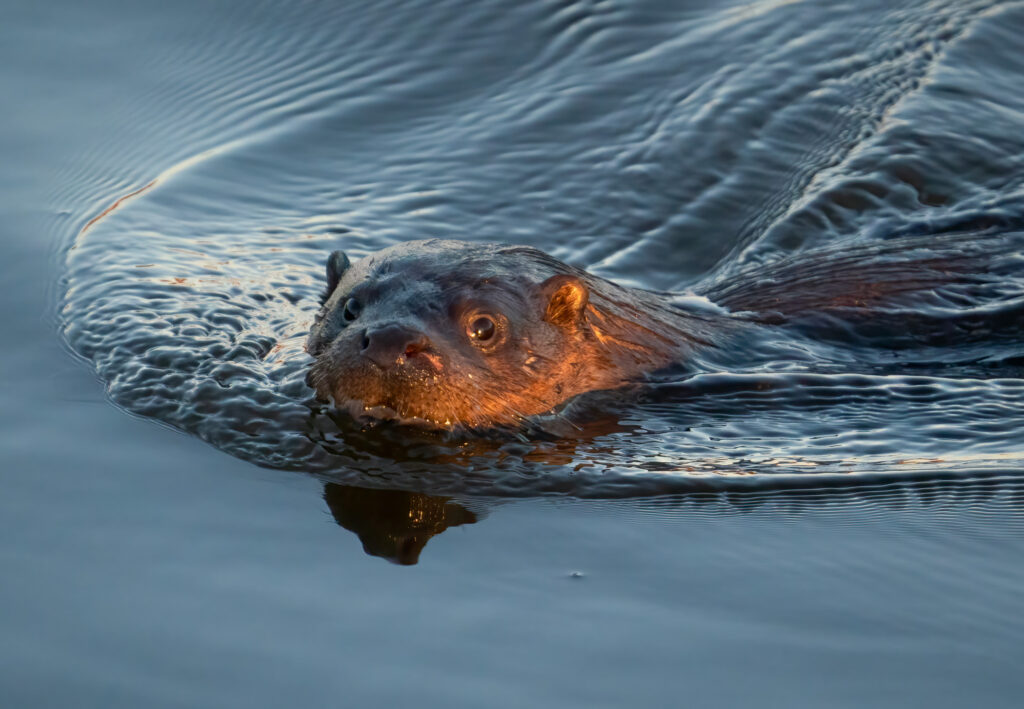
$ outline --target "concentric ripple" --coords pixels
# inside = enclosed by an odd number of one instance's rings
[[[146,59],[167,64],[167,83],[123,109],[133,128],[86,154],[69,170],[56,202],[70,213],[62,329],[70,348],[94,367],[113,401],[131,413],[155,419],[259,465],[307,471],[341,483],[457,494],[623,496],[893,479],[960,479],[1024,473],[1024,271],[1019,247],[1024,219],[1024,60],[1018,50],[1024,12],[1017,3],[975,2],[690,4],[584,2],[311,4],[296,11],[271,2],[247,9],[227,44],[200,29],[179,55]],[[881,257],[896,239],[915,238],[914,257],[929,264],[970,251],[975,280],[919,294],[856,317],[807,317],[636,390],[586,397],[550,423],[560,434],[451,441],[436,434],[355,423],[315,402],[303,379],[310,360],[301,347],[315,309],[327,252],[342,247],[354,258],[394,243],[427,236],[526,243],[630,285],[723,293],[752,274],[772,274],[782,289],[816,258],[818,280],[849,254]],[[284,41],[267,46],[268,26]]]

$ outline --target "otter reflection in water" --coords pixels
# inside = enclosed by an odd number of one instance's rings
[[[1018,516],[1024,514],[1024,481],[988,475],[977,478],[944,478],[879,482],[807,481],[766,481],[759,489],[705,490],[650,495],[648,490],[637,499],[609,498],[600,503],[624,506],[637,514],[735,515],[775,509],[785,517],[810,512],[819,516],[824,509],[841,510],[846,507],[862,518],[866,506],[895,511],[915,507],[925,510],[972,509],[995,505],[1006,505]],[[428,539],[451,527],[478,522],[478,516],[449,497],[393,490],[363,488],[326,482],[323,497],[338,524],[358,536],[366,553],[403,565],[416,565]]]
[[[417,563],[420,554],[429,539],[451,527],[475,523],[478,516],[448,498],[397,490],[361,488],[326,482],[323,496],[336,522],[358,536],[367,554],[380,557],[401,565],[412,565]]]
[[[676,363],[708,367],[709,358],[754,342],[759,332],[810,312],[862,316],[884,300],[903,294],[925,291],[965,278],[985,255],[962,238],[949,235],[899,239],[833,252],[799,254],[764,267],[699,284],[685,302],[679,295],[627,288],[561,262],[534,248],[435,240],[409,242],[384,249],[352,264],[342,251],[332,252],[327,265],[327,288],[306,344],[315,360],[307,379],[319,396],[358,417],[399,419],[441,429],[517,427],[587,391],[616,389]],[[784,358],[785,351],[765,352],[758,356]],[[719,371],[729,367],[720,360],[709,367]]]

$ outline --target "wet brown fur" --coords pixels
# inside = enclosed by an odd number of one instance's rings
[[[306,346],[315,359],[308,379],[319,395],[358,416],[412,420],[442,429],[517,426],[528,418],[549,412],[581,393],[620,387],[674,363],[686,361],[697,350],[715,347],[731,335],[769,321],[748,312],[794,318],[811,311],[867,311],[882,301],[904,293],[931,289],[979,269],[980,255],[947,247],[943,258],[934,257],[935,236],[854,248],[841,252],[807,253],[699,286],[696,295],[707,297],[710,308],[680,308],[673,295],[627,288],[566,264],[534,248],[435,240],[410,242],[379,251],[351,265],[340,251],[332,255],[327,292]],[[390,326],[409,334],[409,345],[390,352],[382,366],[366,355],[368,336]],[[488,347],[467,336],[467,321],[482,312],[496,320],[501,337]],[[363,305],[355,321],[342,322],[347,301]]]
[[[314,325],[307,347],[316,359],[308,379],[320,395],[355,414],[419,420],[433,426],[474,428],[518,424],[529,417],[546,412],[585,391],[615,388],[680,359],[698,345],[705,344],[720,326],[704,316],[680,312],[655,294],[622,287],[526,247],[483,246],[436,240],[394,246],[356,263],[341,278]],[[421,353],[383,369],[359,352],[366,332],[393,321],[428,338],[428,356],[439,363],[440,372]],[[452,321],[477,306],[504,320],[501,346],[491,349],[476,347]],[[358,319],[342,328],[337,327],[337,312],[354,296],[367,301]]]

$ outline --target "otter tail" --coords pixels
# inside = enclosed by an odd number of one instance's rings
[[[789,318],[811,312],[895,308],[902,309],[914,301],[914,297],[973,293],[972,301],[984,291],[1000,296],[1016,290],[1018,296],[1024,295],[1024,231],[1010,234],[948,234],[924,236],[903,236],[880,243],[861,244],[840,249],[821,249],[794,255],[775,262],[718,276],[698,287],[697,293],[734,312],[746,311]]]
[[[746,312],[760,321],[796,326],[812,337],[875,348],[946,347],[977,343],[1001,343],[1018,357],[1024,345],[1024,231],[998,233],[964,232],[923,235],[902,235],[883,241],[843,248],[810,251],[755,268],[716,277],[698,288],[698,293],[732,312]]]

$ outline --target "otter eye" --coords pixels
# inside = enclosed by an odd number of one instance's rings
[[[357,299],[350,298],[345,302],[342,315],[345,321],[350,322],[355,320],[359,315],[361,311],[361,305]]]
[[[489,340],[495,335],[496,327],[495,323],[492,318],[485,316],[479,316],[470,323],[467,329],[469,336],[476,341],[484,342]]]

